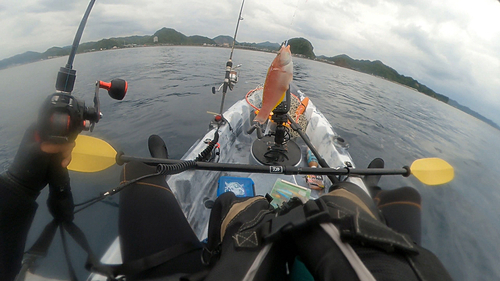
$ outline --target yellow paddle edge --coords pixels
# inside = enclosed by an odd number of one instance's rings
[[[439,158],[422,158],[414,161],[410,167],[411,174],[417,178],[418,180],[427,185],[431,185],[431,186],[444,184],[452,181],[454,177],[454,168],[448,163],[444,160]]]
[[[85,135],[78,135],[75,141],[75,146],[72,152],[72,159],[67,168],[72,171],[88,173],[98,172],[106,169],[117,163],[116,162],[116,158],[117,152],[112,146],[105,141],[97,138]]]
[[[117,152],[112,146],[103,140],[93,137],[85,135],[79,135],[75,141],[76,145],[72,152],[72,160],[67,169],[78,172],[91,173],[101,171],[106,169],[115,164]],[[453,180],[454,176],[454,170],[452,166],[444,160],[439,158],[423,158],[414,161],[410,168],[411,172],[418,180],[427,185],[439,185],[447,183]]]

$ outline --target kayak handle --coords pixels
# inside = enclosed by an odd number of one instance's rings
[[[247,132],[247,134],[252,134],[253,132],[253,131],[257,130],[257,135],[258,139],[262,139],[264,136],[260,127],[258,124],[259,123],[255,123]]]

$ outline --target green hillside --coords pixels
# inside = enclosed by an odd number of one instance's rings
[[[316,57],[313,51],[313,47],[311,43],[311,42],[306,39],[302,38],[293,38],[288,40],[288,44],[290,45],[290,49],[292,54],[301,55],[307,58],[311,59],[315,59]]]
[[[185,45],[187,41],[187,36],[173,29],[164,27],[154,33],[153,37],[158,37],[158,43],[170,44],[177,45]]]
[[[232,44],[233,40],[233,37],[225,35],[220,35],[212,39],[216,42],[216,44],[220,45],[227,44]],[[235,43],[238,44],[238,42]]]
[[[332,62],[336,65],[369,74],[385,78],[386,79],[415,89],[420,92],[444,102],[448,103],[449,97],[439,94],[411,77],[405,76],[398,73],[397,71],[378,60],[374,61],[353,59],[344,54],[333,57],[321,57],[321,59]]]

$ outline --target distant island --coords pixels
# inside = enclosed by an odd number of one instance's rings
[[[288,40],[292,54],[296,56],[319,61],[365,73],[372,75],[409,87],[454,107],[483,121],[495,128],[500,130],[499,126],[491,120],[465,106],[461,105],[457,102],[444,95],[437,93],[411,77],[401,75],[397,71],[378,60],[374,61],[353,59],[344,54],[332,57],[320,56],[315,56],[311,42],[304,38],[293,38]],[[76,53],[82,53],[113,49],[149,46],[199,46],[222,47],[230,47],[233,42],[233,38],[229,36],[221,35],[211,39],[200,35],[187,36],[171,28],[164,27],[151,35],[122,37],[105,39],[100,40],[96,42],[81,43]],[[48,49],[42,53],[29,51],[0,61],[0,69],[57,57],[69,55],[72,46],[54,47]],[[239,48],[255,50],[267,52],[277,52],[282,44],[267,42],[259,43],[235,42],[235,47]]]

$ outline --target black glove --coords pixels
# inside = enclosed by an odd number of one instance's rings
[[[63,222],[69,222],[73,221],[74,217],[74,204],[72,194],[70,190],[66,192],[51,192],[47,200],[48,209],[56,221]]]

